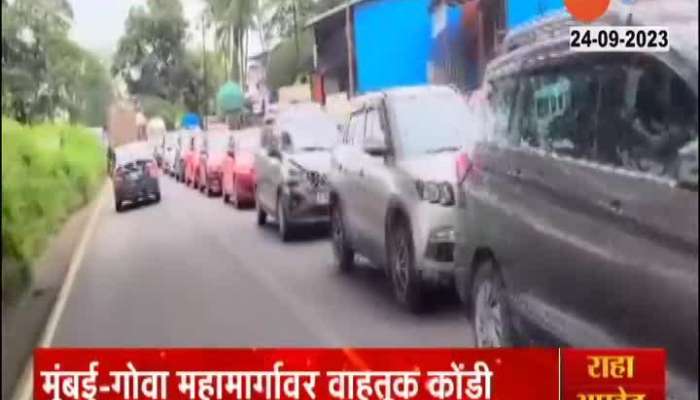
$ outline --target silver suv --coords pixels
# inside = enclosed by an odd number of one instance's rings
[[[300,224],[328,222],[329,193],[326,178],[330,165],[330,150],[337,141],[338,133],[337,124],[319,108],[312,105],[296,105],[277,116],[273,125],[265,126],[261,136],[261,148],[255,158],[256,184],[255,190],[258,225],[265,225],[268,215],[272,215],[277,220],[280,235],[285,242],[293,236],[293,228]]]
[[[455,188],[460,155],[469,140],[471,130],[470,113],[463,98],[450,88],[436,85],[397,89],[358,98],[341,142],[332,153],[331,190],[331,225],[335,260],[341,270],[352,268],[355,252],[365,256],[375,265],[383,266],[391,278],[395,295],[399,302],[412,311],[421,309],[425,284],[452,284],[454,276],[453,253],[455,242]]]

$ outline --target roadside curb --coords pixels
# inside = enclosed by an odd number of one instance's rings
[[[82,264],[83,258],[89,242],[92,237],[107,195],[109,186],[109,181],[105,180],[94,202],[89,219],[82,233],[79,241],[71,257],[69,265],[63,283],[54,303],[39,341],[34,348],[50,347],[59,321],[62,315],[76,276]],[[30,356],[20,378],[15,387],[14,393],[11,398],[13,400],[31,400],[33,397],[33,356]]]

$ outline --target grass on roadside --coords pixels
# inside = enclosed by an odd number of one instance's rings
[[[2,118],[2,282],[3,302],[8,295],[15,294],[31,280],[31,264],[43,251],[50,236],[57,231],[71,213],[88,202],[95,193],[105,173],[105,152],[100,142],[87,128],[65,124],[46,124],[31,126],[21,125],[15,121]]]

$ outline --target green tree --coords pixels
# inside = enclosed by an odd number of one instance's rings
[[[187,23],[183,15],[182,5],[179,0],[148,0],[145,6],[136,6],[131,8],[125,24],[125,34],[120,38],[117,51],[113,61],[112,73],[123,78],[131,94],[157,96],[175,103],[182,101],[184,93],[195,78],[193,66],[187,63],[185,52],[185,44]]]
[[[95,57],[69,39],[68,34],[72,21],[72,10],[67,0],[17,0],[2,3],[2,113],[23,122],[34,122],[53,119],[63,114],[75,122],[95,123],[104,118],[104,110],[99,112],[94,108],[103,106],[111,94],[109,79],[104,68]]]
[[[217,50],[225,55],[225,61],[227,68],[230,72],[230,79],[245,83],[246,67],[246,62],[248,55],[248,35],[255,26],[255,18],[257,14],[258,6],[258,0],[206,0],[206,14],[215,31]]]

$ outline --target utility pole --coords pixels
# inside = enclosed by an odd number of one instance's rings
[[[207,129],[208,102],[209,100],[208,96],[207,81],[206,49],[206,16],[203,12],[202,17],[202,63],[203,85],[203,100],[204,100],[202,116],[203,120],[204,129]]]
[[[292,0],[293,18],[293,24],[295,43],[296,53],[296,57],[297,63],[299,63],[300,51],[299,34],[298,25],[297,4],[296,0]]]

